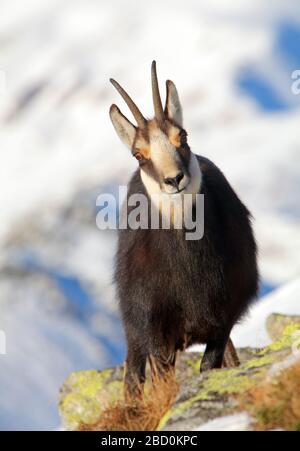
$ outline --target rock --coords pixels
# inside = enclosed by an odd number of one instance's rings
[[[214,370],[201,375],[199,373],[201,353],[185,352],[179,355],[176,372],[180,388],[175,404],[162,418],[157,429],[169,431],[189,431],[207,427],[207,423],[218,418],[234,414],[237,408],[237,396],[251,389],[264,380],[272,367],[292,355],[296,335],[299,339],[300,327],[300,317],[284,317],[280,315],[271,315],[267,323],[272,335],[277,337],[276,341],[271,345],[263,349],[238,349],[241,366],[233,369]],[[59,408],[64,426],[67,430],[78,430],[82,424],[88,425],[96,422],[104,408],[122,396],[123,378],[123,367],[117,367],[113,369],[83,371],[71,374],[61,389]],[[230,428],[226,419],[226,427]]]
[[[298,316],[289,316],[278,314],[271,314],[267,319],[266,323],[266,327],[269,335],[272,340],[275,341],[281,336],[286,326],[291,323],[291,322],[300,324],[300,317]]]
[[[247,431],[251,426],[251,417],[245,412],[240,413],[223,417],[217,418],[206,423],[200,427],[194,430],[199,431]]]
[[[113,369],[106,369],[101,371],[93,370],[89,370],[72,373],[65,382],[60,393],[60,397],[59,410],[63,420],[64,427],[68,430],[77,430],[81,424],[91,424],[97,419],[105,407],[110,403],[118,399],[122,396],[123,378],[123,371],[121,367],[117,367]]]

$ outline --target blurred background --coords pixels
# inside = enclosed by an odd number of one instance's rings
[[[170,78],[176,83],[181,97],[190,144],[194,152],[212,159],[222,170],[255,217],[254,226],[260,249],[259,261],[262,280],[261,297],[300,276],[300,96],[292,93],[292,72],[300,68],[300,9],[298,0],[190,0],[186,1],[84,0],[0,0],[0,329],[6,333],[7,355],[0,355],[0,429],[54,429],[60,426],[57,408],[59,387],[70,372],[82,369],[106,367],[123,362],[125,347],[112,281],[112,266],[117,232],[98,230],[96,226],[96,196],[104,192],[116,192],[118,184],[126,184],[136,164],[117,138],[108,116],[109,106],[115,101],[129,118],[129,111],[108,81],[112,76],[127,88],[145,115],[152,116],[150,69],[151,60],[156,58],[163,95],[165,79]]]

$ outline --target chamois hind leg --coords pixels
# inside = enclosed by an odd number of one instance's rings
[[[239,366],[240,365],[240,361],[237,353],[231,338],[229,338],[226,346],[223,361],[222,367],[227,368],[234,368]]]
[[[125,400],[131,402],[137,400],[141,398],[143,393],[143,386],[146,378],[145,373],[146,364],[147,356],[145,353],[129,348],[128,351],[124,369],[124,388]]]
[[[202,360],[200,368],[200,373],[213,369],[217,369],[222,367],[224,356],[225,350],[228,340],[228,334],[225,338],[217,340],[213,340],[208,342]]]

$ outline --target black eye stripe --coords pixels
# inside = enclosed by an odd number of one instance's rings
[[[183,129],[181,129],[179,133],[181,144],[183,145],[187,143],[187,132]]]

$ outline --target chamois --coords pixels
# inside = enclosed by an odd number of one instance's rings
[[[204,194],[204,236],[197,240],[186,240],[184,226],[180,229],[172,227],[125,229],[120,230],[115,265],[115,280],[128,347],[125,368],[125,394],[134,395],[141,392],[145,377],[146,360],[162,374],[174,368],[177,351],[196,343],[207,344],[201,364],[200,372],[228,365],[238,365],[238,359],[229,336],[233,326],[242,316],[258,293],[258,274],[256,258],[257,249],[252,230],[250,213],[238,197],[219,168],[207,158],[193,154],[187,142],[187,133],[183,127],[182,109],[176,87],[170,79],[166,83],[166,100],[164,110],[160,96],[155,61],[153,61],[151,70],[152,90],[155,117],[147,121],[127,93],[114,79],[110,80],[127,104],[138,125],[133,125],[113,103],[110,109],[110,118],[120,139],[129,148],[139,164],[128,185],[128,198],[135,193],[143,194],[150,200],[152,195],[160,193],[174,199],[183,198],[185,194]],[[133,208],[128,206],[127,216]],[[192,203],[192,211],[196,205]]]

